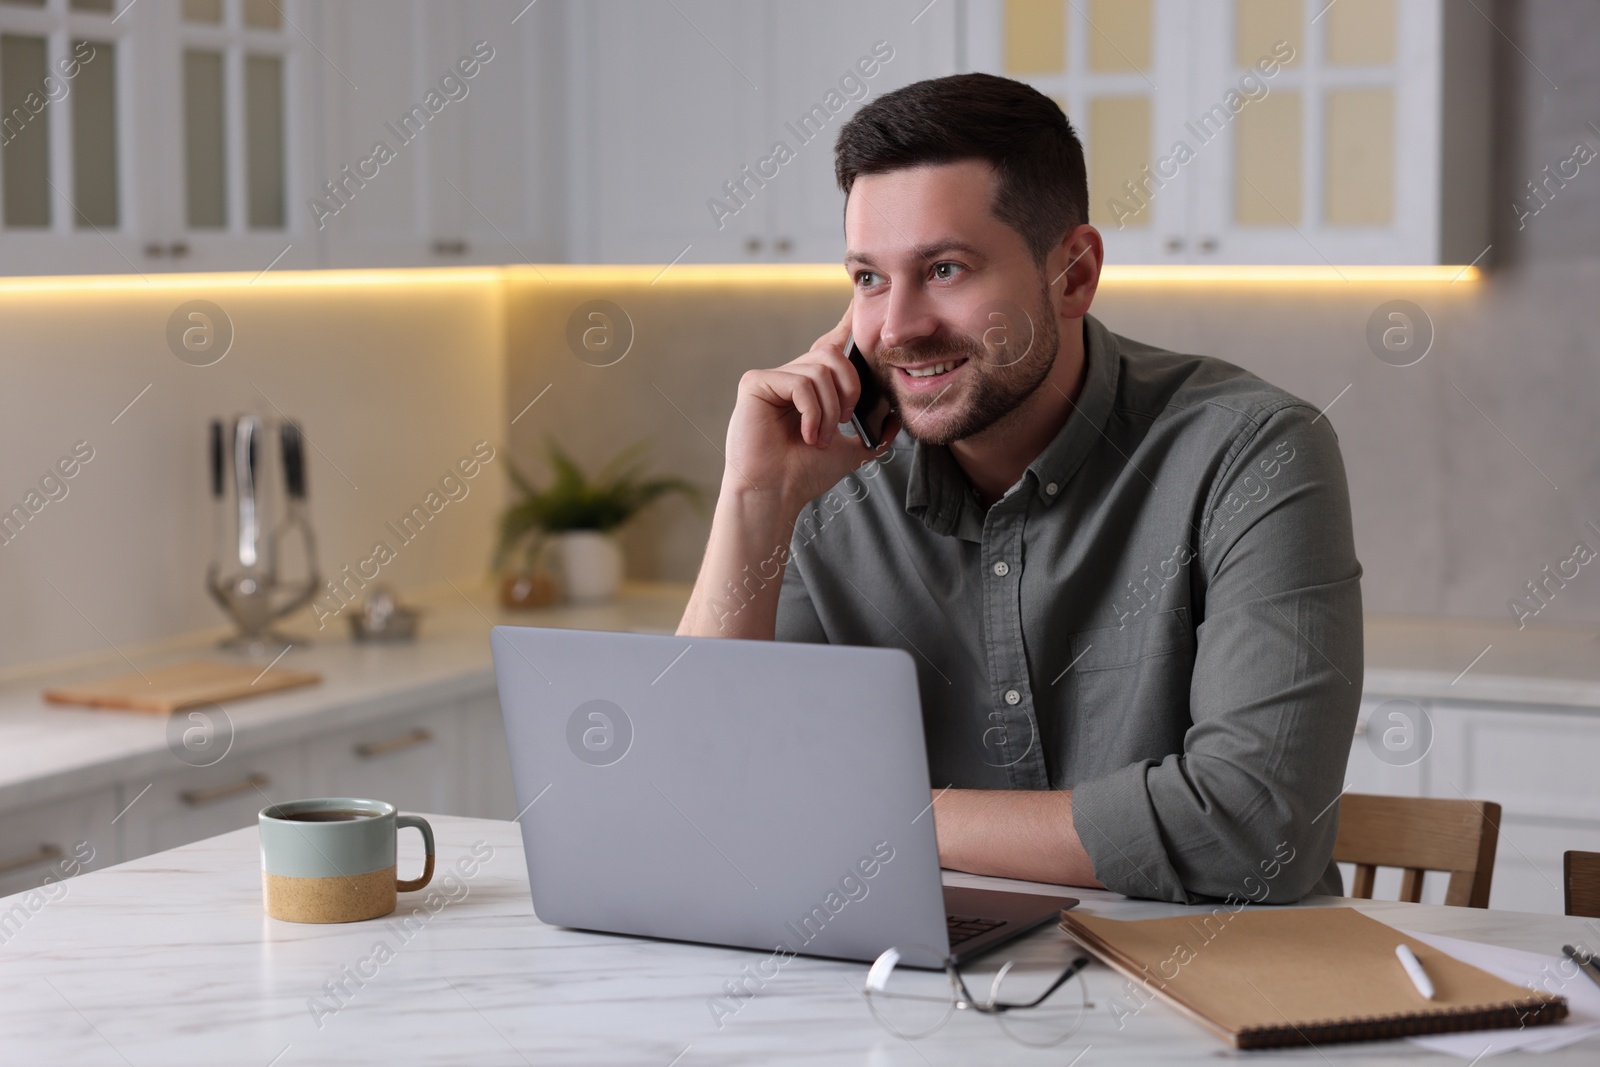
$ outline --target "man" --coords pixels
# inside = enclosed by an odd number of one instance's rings
[[[1312,406],[1223,361],[1164,352],[1114,334],[1088,315],[1102,263],[1102,239],[1088,222],[1083,151],[1060,108],[1031,87],[972,73],[913,84],[866,105],[841,131],[835,152],[854,298],[841,323],[788,365],[744,374],[727,436],[726,466],[705,559],[680,634],[904,647],[917,658],[941,863],[955,869],[1182,901],[1233,896],[1280,901],[1342,888],[1330,851],[1362,680],[1362,614],[1345,478],[1333,430]],[[860,384],[842,349],[851,334],[895,403],[897,437],[874,453],[836,428],[854,409]],[[851,700],[818,678],[816,700]]]

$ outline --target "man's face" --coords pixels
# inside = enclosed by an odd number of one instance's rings
[[[918,440],[944,445],[982,432],[1011,412],[1043,382],[1056,358],[1060,336],[1046,280],[1021,235],[991,214],[998,175],[983,161],[964,161],[863,176],[855,180],[846,208],[847,267],[854,282],[853,328],[855,339],[889,389],[906,428]]]

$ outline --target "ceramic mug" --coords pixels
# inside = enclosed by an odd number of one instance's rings
[[[265,911],[273,918],[300,923],[342,923],[381,917],[395,911],[398,892],[418,891],[430,883],[435,863],[435,846],[431,826],[419,816],[397,814],[395,807],[383,801],[355,798],[318,798],[271,804],[258,813]],[[396,878],[396,840],[399,827],[415,827],[422,833],[425,849],[425,865],[420,879],[400,880]]]

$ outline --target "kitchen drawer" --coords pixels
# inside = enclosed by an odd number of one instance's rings
[[[439,710],[398,715],[364,726],[312,738],[308,742],[308,786],[311,795],[363,797],[387,801],[403,811],[460,814],[466,811],[460,738],[462,731],[456,707]]]
[[[305,797],[304,744],[297,743],[253,751],[233,751],[215,766],[172,772],[149,782],[130,780],[119,787],[123,803],[131,805],[121,820],[126,858],[135,858],[255,824],[259,810],[267,804]]]
[[[115,789],[109,787],[95,792],[0,814],[0,896],[22,892],[87,870],[114,864],[121,858]],[[5,917],[0,914],[0,940],[7,940],[14,932]]]

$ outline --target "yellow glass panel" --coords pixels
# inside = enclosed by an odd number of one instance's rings
[[[222,11],[221,0],[182,0],[182,16],[185,21],[216,24],[222,21]]]
[[[1283,66],[1296,66],[1304,52],[1304,28],[1305,10],[1302,0],[1236,0],[1235,15],[1235,64],[1240,67],[1251,67],[1264,58],[1273,57],[1275,48],[1283,41],[1293,48],[1293,58],[1283,62]]]
[[[1065,68],[1066,45],[1065,0],[1006,0],[1004,12],[1004,65],[1006,72],[1013,74],[1050,74],[1062,72]]]
[[[1154,185],[1146,186],[1144,169],[1151,164],[1151,101],[1146,95],[1097,97],[1089,102],[1087,163],[1091,222],[1108,229],[1148,227],[1151,221],[1149,202],[1154,193]]]
[[[1281,226],[1300,223],[1302,216],[1302,101],[1300,92],[1280,90],[1248,105],[1236,118],[1234,216],[1237,224]]]
[[[1152,62],[1152,0],[1091,0],[1086,11],[1090,69],[1098,72],[1139,71],[1148,70]]]
[[[1339,226],[1383,226],[1391,223],[1394,212],[1394,95],[1390,88],[1356,88],[1331,91],[1326,95],[1324,123],[1324,222]]]
[[[243,20],[246,27],[273,29],[281,28],[282,15],[276,0],[244,0],[243,9]]]
[[[1349,66],[1383,66],[1393,64],[1396,53],[1397,20],[1395,0],[1339,0],[1328,11],[1323,20],[1325,27],[1325,54],[1330,65]]]

